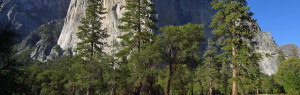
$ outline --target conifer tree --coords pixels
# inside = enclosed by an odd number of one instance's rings
[[[213,95],[213,88],[217,88],[216,85],[216,80],[219,75],[219,70],[218,66],[219,66],[217,59],[218,61],[216,54],[217,56],[217,51],[215,47],[214,48],[214,43],[210,38],[208,41],[208,47],[207,45],[206,50],[204,54],[204,65],[205,63],[204,68],[205,68],[204,73],[204,77],[209,87],[209,95]]]
[[[77,64],[78,67],[81,71],[77,73],[78,77],[77,81],[80,82],[82,88],[80,88],[85,90],[87,95],[94,94],[96,94],[96,89],[100,89],[101,90],[97,93],[104,93],[107,91],[106,87],[106,83],[104,77],[104,70],[106,65],[102,62],[106,62],[105,61],[101,61],[101,62],[98,60],[105,60],[99,58],[104,58],[103,48],[104,48],[106,44],[107,43],[103,41],[109,36],[107,33],[106,29],[103,28],[102,25],[101,21],[104,19],[103,14],[105,14],[103,4],[103,0],[88,0],[87,3],[87,7],[85,16],[86,17],[81,20],[82,25],[77,28],[79,28],[79,32],[77,33],[77,37],[82,41],[77,44],[77,46],[76,51],[82,60],[85,60],[82,62]]]
[[[241,93],[247,93],[242,89],[238,90],[238,86],[242,87],[244,84],[249,83],[247,78],[253,74],[247,74],[253,69],[258,69],[258,65],[257,62],[259,57],[259,53],[254,53],[253,43],[252,39],[257,35],[257,25],[255,20],[251,17],[254,13],[249,12],[249,6],[248,8],[246,0],[214,0],[210,3],[212,4],[212,8],[218,10],[216,14],[213,16],[213,20],[210,27],[214,28],[213,33],[217,39],[222,39],[220,46],[227,58],[232,62],[227,65],[232,64],[232,95],[237,95],[239,91]],[[256,71],[258,70],[253,70]]]
[[[82,25],[78,27],[80,32],[77,33],[77,37],[82,41],[78,43],[77,46],[76,50],[78,54],[83,56],[85,57],[92,56],[95,54],[101,54],[104,47],[106,44],[107,43],[102,41],[109,36],[107,33],[106,29],[104,29],[103,30],[101,21],[104,19],[103,14],[105,14],[103,6],[103,0],[88,0],[88,5],[86,11],[86,17],[81,20]]]
[[[117,27],[124,33],[124,34],[118,37],[121,39],[121,44],[124,48],[116,54],[119,57],[123,58],[125,62],[123,63],[128,63],[128,57],[129,59],[131,57],[130,54],[134,55],[134,53],[138,53],[142,51],[146,48],[146,46],[142,46],[146,43],[148,43],[154,40],[154,36],[155,36],[152,32],[152,30],[156,30],[157,28],[155,24],[156,19],[152,16],[155,12],[153,9],[154,5],[153,4],[153,0],[124,0],[126,1],[126,5],[125,6],[126,12],[124,13],[122,18],[120,18],[120,22],[123,24]],[[135,88],[134,89],[134,93],[136,94],[140,94],[142,88],[146,85],[140,81],[143,81],[140,79],[145,79],[145,77],[150,77],[148,76],[140,76],[136,74],[139,73],[145,74],[141,72],[136,72],[141,70],[136,70],[147,66],[147,64],[145,63],[137,63],[133,61],[130,61],[134,63],[129,63],[130,65],[127,66],[134,66],[132,67],[127,67],[132,69],[135,76],[133,76],[134,79],[132,80],[134,84],[137,84]],[[153,67],[147,67],[147,69],[151,68]]]
[[[142,48],[141,48],[143,43],[150,42],[150,40],[153,40],[154,34],[152,33],[152,29],[157,29],[156,25],[153,23],[157,20],[151,15],[155,14],[155,11],[153,10],[154,4],[153,6],[152,0],[125,0],[126,2],[126,7],[125,5],[126,12],[124,13],[122,18],[120,18],[120,22],[123,24],[117,27],[124,33],[124,34],[118,37],[121,39],[122,39],[122,45],[126,47],[118,54],[121,55],[126,56],[132,51],[138,51],[138,52],[142,50]]]

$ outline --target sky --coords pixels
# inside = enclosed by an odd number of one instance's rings
[[[248,6],[252,9],[250,9],[254,14],[253,18],[254,17],[261,28],[263,32],[264,31],[270,32],[272,34],[275,41],[278,45],[283,45],[292,43],[293,44],[297,44],[295,45],[300,46],[300,0],[247,0],[248,4]]]

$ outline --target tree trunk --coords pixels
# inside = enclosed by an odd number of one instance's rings
[[[172,49],[170,49],[169,52],[168,56],[169,66],[169,76],[167,85],[167,89],[165,94],[168,95],[170,94],[170,89],[172,81],[174,70],[173,64],[174,66],[173,61],[174,63],[172,56]]]
[[[75,87],[76,86],[72,85],[72,95],[75,95]]]
[[[237,91],[237,87],[236,82],[237,81],[233,80],[232,89],[232,95],[237,95],[238,94]],[[236,72],[236,68],[237,67],[233,66],[233,78],[236,78],[236,74],[237,76]]]
[[[233,69],[232,76],[234,79],[235,79],[237,75],[237,67],[235,65],[235,60],[236,62],[235,56],[236,58],[236,53],[237,49],[233,46],[235,46],[234,43],[231,43],[232,49],[232,54],[233,60],[232,64],[233,66],[232,71]],[[232,95],[237,95],[238,94],[237,90],[238,88],[237,87],[236,80],[233,80],[232,87]],[[236,34],[235,36],[235,30],[233,30],[232,33],[232,38],[235,38]],[[232,23],[235,23],[235,21],[232,21]],[[232,0],[232,4],[233,2],[233,0]]]
[[[237,91],[238,88],[237,88],[236,80],[233,80],[233,83],[232,83],[232,95],[237,95],[239,93]],[[232,68],[233,72],[232,72],[232,77],[235,79],[237,75],[237,69],[234,63],[233,63],[233,68]],[[233,51],[232,51],[232,54],[234,58],[236,56],[236,49],[234,47],[232,49]],[[233,59],[235,61],[235,59]],[[233,46],[233,45],[232,45]]]
[[[90,92],[89,87],[88,85],[87,91],[87,95],[90,95]]]
[[[151,95],[152,85],[153,84],[150,84],[148,94]]]
[[[213,93],[212,88],[212,83],[211,70],[211,63],[209,61],[209,95],[212,95],[212,91]]]
[[[170,91],[171,83],[172,83],[173,73],[173,66],[174,65],[170,64],[169,71],[169,76],[167,86],[166,95],[169,95]]]
[[[257,95],[259,95],[259,89],[257,87]]]
[[[212,85],[212,78],[210,76],[209,89],[209,95],[213,95],[212,92],[213,94]]]
[[[91,42],[91,49],[90,54],[91,52],[90,56],[92,57],[94,52],[94,42]],[[91,59],[90,58],[90,60],[91,60]]]
[[[141,0],[138,0],[138,36],[141,35],[141,15],[140,17],[141,13]],[[141,39],[142,38],[138,37],[138,52],[140,52],[141,48]]]

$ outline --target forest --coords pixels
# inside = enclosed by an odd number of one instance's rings
[[[126,0],[126,11],[119,20],[123,24],[117,27],[123,34],[118,37],[122,41],[113,40],[109,54],[105,50],[109,43],[104,40],[109,37],[108,31],[102,27],[102,21],[106,13],[103,4],[103,0],[88,0],[88,6],[86,10],[86,17],[81,19],[81,26],[78,27],[79,31],[76,36],[81,40],[73,51],[74,55],[64,56],[58,59],[45,62],[42,62],[30,59],[30,54],[32,50],[25,51],[20,54],[16,54],[20,36],[14,29],[14,26],[8,22],[1,22],[0,29],[0,94],[3,95],[107,95],[220,95],[277,94],[300,95],[300,59],[295,52],[292,58],[286,59],[283,51],[279,50],[277,60],[279,65],[277,73],[270,76],[262,73],[258,63],[262,55],[256,52],[255,41],[251,40],[257,36],[258,26],[253,18],[253,14],[247,4],[246,0],[212,0],[211,5],[217,12],[212,18],[211,26],[214,37],[207,39],[203,24],[195,24],[189,23],[179,26],[171,25],[163,27],[159,27],[154,23],[158,20],[152,15],[156,13],[153,7],[156,6],[149,0]],[[161,33],[156,34],[152,31],[161,31]],[[205,50],[201,50],[200,47],[205,47]]]

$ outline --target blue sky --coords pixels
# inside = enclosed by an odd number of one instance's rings
[[[272,33],[274,39],[278,45],[282,45],[292,43],[298,45],[296,46],[300,46],[300,0],[247,0],[248,2],[248,6],[252,7],[251,8],[251,10],[254,14],[254,17],[263,31],[271,32],[271,35]]]

